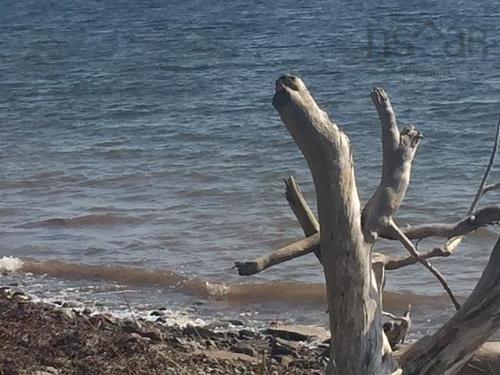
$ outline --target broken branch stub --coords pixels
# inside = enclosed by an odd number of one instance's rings
[[[319,231],[319,224],[314,214],[307,203],[300,189],[293,176],[289,176],[285,181],[286,190],[285,191],[285,196],[290,206],[301,226],[306,237],[313,235]]]
[[[319,224],[314,214],[309,206],[293,176],[291,176],[285,180],[285,184],[286,188],[285,192],[285,196],[290,206],[303,230],[305,236],[308,237],[313,235],[319,232]],[[313,248],[314,253],[321,263],[320,247],[318,246]]]
[[[293,76],[282,76],[276,83],[276,92],[273,99],[273,104],[289,132],[303,154],[311,171],[316,191],[319,212],[321,255],[326,278],[327,296],[332,337],[342,338],[342,345],[331,345],[330,363],[328,369],[329,374],[374,375],[392,374],[398,368],[390,352],[384,355],[384,337],[382,329],[377,286],[372,276],[371,255],[371,243],[366,240],[362,230],[360,204],[355,181],[352,156],[348,137],[335,123],[331,122],[326,113],[320,109],[301,80]]]
[[[319,253],[319,233],[317,233],[300,241],[294,242],[275,251],[270,254],[262,256],[252,261],[242,262],[235,262],[235,266],[241,276],[246,276],[258,273],[270,267],[304,255],[312,252],[317,248]]]

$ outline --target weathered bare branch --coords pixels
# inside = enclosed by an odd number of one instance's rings
[[[381,180],[375,192],[365,206],[363,213],[363,230],[366,236],[376,236],[386,228],[389,221],[397,211],[405,195],[410,179],[412,161],[422,135],[414,128],[405,128],[400,132],[397,125],[396,117],[387,94],[381,88],[375,88],[370,95],[380,118],[382,133],[383,156],[382,175]]]
[[[468,215],[472,214],[476,208],[479,201],[481,197],[484,193],[484,189],[492,167],[493,167],[498,149],[498,147],[500,140],[500,118],[496,128],[496,134],[494,144],[491,152],[489,161],[482,179],[477,190],[474,200],[472,202],[468,212]]]
[[[314,214],[310,208],[293,176],[291,176],[285,180],[286,189],[285,196],[290,206],[303,230],[306,237],[311,236],[319,232],[319,224]],[[320,247],[316,245],[313,250],[317,258],[321,261]]]
[[[425,337],[401,353],[399,359],[401,364],[405,369],[404,373],[410,375],[454,375],[467,363],[479,347],[500,328],[500,239],[495,245],[488,263],[480,279],[472,293],[457,313],[433,335]]]
[[[411,226],[401,228],[401,231],[410,239],[423,239],[431,237],[438,237],[451,238],[465,235],[487,225],[499,224],[500,220],[500,205],[489,205],[454,223],[434,223]],[[389,231],[381,233],[381,237],[388,239],[393,239]]]
[[[252,261],[242,262],[236,262],[235,265],[238,271],[239,275],[244,276],[252,275],[260,272],[270,267],[312,252],[316,249],[319,253],[320,235],[321,234],[317,233],[300,241],[299,240],[277,250],[270,254],[262,256]]]
[[[391,374],[398,368],[390,353],[383,354],[384,335],[382,330],[379,303],[379,293],[376,286],[373,282],[371,260],[371,243],[366,240],[362,229],[360,206],[355,180],[352,157],[348,138],[338,126],[329,120],[328,115],[320,109],[301,80],[292,76],[283,76],[276,82],[276,93],[273,99],[273,103],[286,127],[303,154],[311,171],[315,186],[319,212],[321,253],[326,279],[328,305],[332,337],[342,337],[343,345],[331,345],[330,362],[328,369],[328,374],[375,375]]]
[[[500,183],[494,183],[496,184],[491,184],[487,185],[483,188],[482,195],[483,195],[491,191],[498,190],[500,187]]]
[[[394,222],[395,221],[390,220],[389,227],[393,232],[395,237],[399,239],[405,248],[409,251],[412,256],[416,259],[436,277],[439,281],[445,290],[457,310],[460,308],[460,305],[454,296],[450,288],[441,273],[426,260],[416,249],[413,244],[405,235]]]
[[[285,181],[286,190],[285,192],[285,196],[289,204],[296,216],[303,230],[306,237],[313,235],[319,231],[319,224],[315,216],[304,197],[301,190],[293,176],[289,176]]]
[[[500,117],[496,129],[496,134],[495,139],[491,153],[489,161],[485,170],[485,172],[477,190],[476,194],[469,208],[467,215],[471,215],[475,210],[480,199],[484,193],[484,188],[492,167],[493,167],[498,149],[500,138]],[[443,246],[443,250],[450,253],[454,252],[461,242],[464,236],[459,236],[449,239]]]
[[[385,270],[395,270],[418,263],[420,261],[412,255],[404,257],[393,258],[384,254]],[[444,251],[440,248],[435,248],[431,250],[421,253],[421,257],[425,259],[436,257],[446,257],[452,254]]]
[[[240,276],[249,276],[261,272],[268,268],[305,255],[310,253],[320,248],[319,241],[319,233],[307,238],[297,241],[278,249],[271,253],[260,257],[252,261],[240,262],[235,262],[235,266],[238,271]],[[395,258],[381,253],[373,253],[373,263],[382,262],[385,266],[385,270],[393,270],[412,265],[419,261],[412,256],[400,257]],[[422,257],[426,259],[436,257],[446,257],[452,254],[440,248],[435,248],[427,252],[421,253]]]
[[[467,234],[484,226],[496,224],[500,222],[500,205],[491,205],[483,208],[471,215],[454,223],[438,223],[409,226],[400,229],[408,239],[422,239],[430,237],[440,237],[451,238],[454,240],[449,242],[449,247],[444,246],[434,248],[421,254],[424,258],[441,257],[446,257],[452,254],[451,247],[455,248],[454,242],[459,240],[458,236]],[[253,261],[245,262],[238,262],[236,267],[240,270],[240,275],[252,275],[272,266],[310,253],[314,251],[320,252],[320,235],[316,233],[304,239],[300,240],[279,249],[268,255],[262,256]],[[384,256],[385,266],[386,270],[393,270],[417,263],[417,260],[412,257],[393,258],[388,256]],[[398,240],[391,231],[386,229],[380,235],[387,239]]]

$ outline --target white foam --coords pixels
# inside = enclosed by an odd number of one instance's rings
[[[0,259],[0,272],[15,272],[20,269],[23,265],[23,261],[21,259],[10,256],[5,256],[1,258]]]
[[[160,315],[163,319],[163,324],[167,326],[176,326],[182,329],[189,325],[194,326],[205,326],[209,323],[207,321],[201,318],[195,316],[191,314],[186,311],[178,310],[167,309],[165,310],[159,310]],[[144,315],[142,317],[150,321],[156,321],[158,318],[158,316]]]
[[[223,283],[222,284],[218,283],[211,283],[207,281],[206,280],[205,285],[205,286],[210,296],[215,297],[221,297],[229,293],[229,287]]]

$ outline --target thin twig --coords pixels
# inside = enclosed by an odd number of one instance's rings
[[[138,320],[137,320],[135,315],[132,309],[128,299],[125,294],[126,293],[122,292],[122,296],[124,299],[126,303],[128,309],[135,324],[137,328],[141,329],[142,328],[141,325]]]
[[[395,235],[410,253],[414,257],[436,277],[439,281],[447,293],[451,300],[457,310],[459,311],[460,305],[456,299],[447,283],[441,273],[426,260],[415,248],[413,244],[393,221],[392,219],[389,223],[389,228],[393,230]]]
[[[484,174],[477,191],[475,196],[468,211],[467,215],[470,216],[474,211],[480,199],[484,193],[485,185],[490,173],[491,169],[494,164],[495,159],[497,152],[500,139],[500,115],[499,120],[497,124],[496,131],[495,141],[491,152],[489,161]],[[457,237],[451,238],[445,243],[443,247],[446,252],[452,253],[459,245],[463,239],[463,235]]]
[[[497,152],[500,139],[500,117],[496,129],[496,135],[494,145],[491,153],[489,162],[487,166],[484,174],[473,201],[468,211],[468,215],[471,215],[474,211],[483,193],[486,182],[489,175],[492,167],[494,163]]]

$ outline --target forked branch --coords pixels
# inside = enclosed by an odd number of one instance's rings
[[[396,117],[388,96],[381,88],[375,88],[371,94],[372,101],[380,118],[382,134],[383,160],[381,180],[375,192],[365,206],[363,213],[363,230],[366,236],[372,236],[376,237],[387,228],[388,223],[395,214],[404,198],[410,179],[412,162],[420,140],[422,136],[414,127],[405,128],[400,132],[397,124]]]

